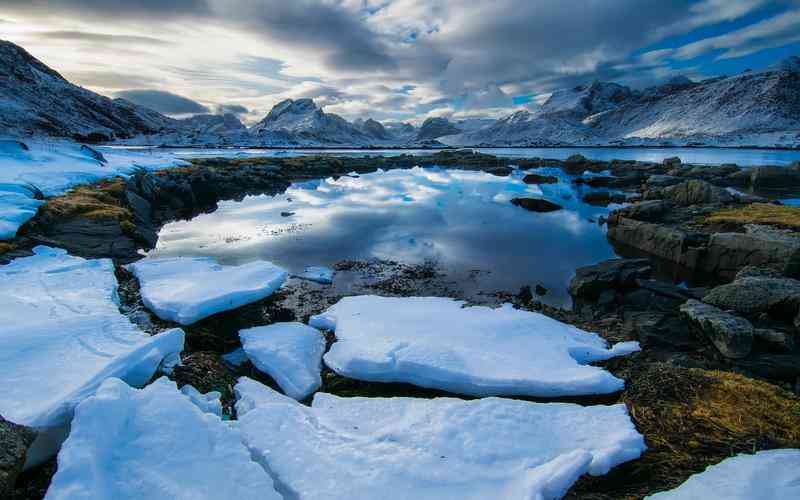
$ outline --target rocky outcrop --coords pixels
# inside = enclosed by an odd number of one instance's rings
[[[710,340],[721,354],[727,358],[738,359],[746,357],[751,351],[753,343],[754,333],[753,325],[749,321],[697,300],[691,299],[681,306],[680,311],[697,331]]]
[[[667,187],[662,190],[662,195],[664,199],[679,205],[686,206],[699,204],[718,203],[728,203],[734,200],[732,195],[724,189],[713,185],[708,182],[696,179],[692,179],[681,183]]]
[[[747,225],[745,233],[715,233],[710,236],[705,257],[702,262],[701,270],[723,276],[732,277],[742,268],[746,266],[773,266],[778,268],[785,274],[789,276],[797,276],[800,271],[800,239],[793,237],[779,231],[763,226]]]
[[[660,200],[649,200],[633,204],[615,211],[615,216],[635,220],[652,222],[659,221],[662,217],[671,207],[670,203]]]
[[[510,202],[514,205],[529,211],[546,213],[544,212],[549,212],[561,210],[563,207],[557,204],[544,199],[534,198],[513,198]]]
[[[622,290],[636,286],[637,280],[649,278],[652,272],[652,268],[648,259],[611,259],[594,265],[578,268],[569,286],[569,293],[574,298],[587,301],[596,301],[605,290]]]
[[[753,168],[750,173],[750,185],[754,188],[773,188],[782,189],[787,187],[800,184],[800,171],[790,167],[761,166]]]
[[[719,286],[711,290],[704,299],[705,302],[725,310],[731,310],[744,315],[754,315],[760,313],[771,313],[777,317],[783,317],[792,322],[797,316],[798,308],[800,308],[800,281],[787,278],[761,277],[741,277],[730,283]]]
[[[527,174],[523,179],[524,184],[551,184],[558,183],[558,178],[554,176],[534,174]]]
[[[9,422],[0,415],[0,498],[10,498],[17,477],[22,470],[25,463],[28,448],[34,441],[36,434],[32,429]]]
[[[612,216],[609,220],[607,237],[613,242],[620,243],[658,257],[684,266],[691,269],[697,268],[700,260],[702,248],[702,239],[697,236],[692,236],[681,230],[658,224],[650,223],[619,216]]]

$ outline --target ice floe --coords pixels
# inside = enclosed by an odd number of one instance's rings
[[[45,197],[61,194],[76,185],[95,181],[103,178],[129,175],[136,167],[150,170],[187,164],[184,160],[177,159],[172,153],[160,151],[140,151],[111,148],[102,148],[103,161],[99,160],[95,150],[74,142],[39,139],[25,142],[9,139],[0,139],[0,239],[9,239],[14,237],[19,227],[35,215],[37,208],[44,202],[34,198],[37,188]]]
[[[337,340],[324,358],[326,364],[339,374],[356,379],[379,382],[408,382],[419,386],[478,396],[500,395],[555,396],[601,394],[622,390],[624,382],[603,369],[585,364],[637,351],[639,347],[637,342],[618,343],[610,349],[602,338],[540,314],[516,309],[509,305],[494,309],[486,307],[466,307],[464,302],[446,298],[357,296],[344,298],[320,315],[311,318],[310,325],[320,329],[335,330]]]
[[[334,270],[324,267],[311,266],[306,268],[301,274],[295,275],[298,278],[323,284],[331,284],[333,281]]]
[[[88,260],[67,255],[64,250],[38,246],[31,257],[19,258],[0,268],[0,385],[0,414],[11,421],[43,430],[62,427],[68,423],[75,405],[93,393],[105,378],[118,377],[133,385],[143,385],[150,379],[163,361],[172,361],[183,348],[184,334],[178,328],[151,337],[137,327],[119,312],[116,293],[117,285],[112,262],[108,259]],[[45,454],[55,450],[41,450]]]
[[[759,452],[752,455],[740,455],[727,459],[716,465],[708,467],[704,472],[693,475],[685,482],[675,489],[646,497],[651,500],[780,500],[800,498],[800,449],[780,449]]]
[[[146,306],[162,319],[188,325],[219,312],[231,310],[262,299],[270,295],[281,286],[288,276],[285,270],[269,262],[257,261],[237,266],[222,266],[210,257],[172,257],[168,258],[147,258],[126,266],[140,280],[142,299]]]
[[[560,498],[581,474],[603,475],[616,465],[639,457],[645,448],[643,437],[636,431],[624,405],[588,406],[560,403],[545,404],[495,398],[468,401],[452,398],[421,399],[409,398],[342,398],[318,392],[308,408],[250,379],[242,378],[235,387],[240,428],[244,441],[259,462],[267,466],[286,498],[309,500],[426,499],[483,499],[494,498],[539,499]]]
[[[251,459],[247,448],[242,444],[239,431],[225,423],[217,416],[201,411],[166,378],[162,378],[142,390],[134,389],[117,379],[107,379],[94,396],[81,403],[76,410],[71,431],[58,456],[58,468],[45,498],[49,500],[104,499],[124,500],[129,499],[242,499],[279,500],[283,498],[274,489],[272,480],[263,468]]]
[[[289,323],[280,323],[243,330],[239,333],[243,348],[251,362],[261,371],[270,375],[287,395],[298,400],[302,400],[321,387],[321,363],[326,344],[324,336],[316,329],[300,323],[291,322]]]

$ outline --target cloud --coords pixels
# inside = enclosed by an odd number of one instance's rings
[[[59,31],[47,31],[35,34],[35,36],[44,40],[87,42],[102,44],[130,44],[160,46],[168,46],[172,43],[161,39],[147,36],[129,35],[121,35],[76,31],[61,30]]]
[[[132,87],[150,87],[155,86],[160,82],[156,79],[137,74],[123,73],[101,70],[82,70],[78,71],[72,71],[64,74],[66,78],[73,82],[83,86],[107,89],[129,89]]]
[[[117,91],[116,96],[167,115],[178,115],[208,113],[210,109],[195,101],[166,91],[156,90],[127,90],[118,92]]]
[[[800,41],[800,9],[788,11],[738,30],[733,31],[719,36],[703,39],[683,46],[677,49],[674,54],[675,58],[685,60],[691,59],[712,51],[722,51],[717,58],[726,59],[748,55],[766,49],[781,46]]]
[[[210,13],[207,0],[3,0],[3,9],[11,13],[27,15],[37,15],[47,17],[59,17],[66,14],[72,16],[77,15],[94,18],[126,18],[162,19],[193,16],[201,17]]]

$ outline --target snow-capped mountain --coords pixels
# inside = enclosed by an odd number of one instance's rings
[[[446,118],[442,117],[432,117],[434,118],[429,118],[424,121],[417,133],[416,141],[423,141],[436,139],[440,137],[462,133],[464,131],[457,127]]]
[[[170,119],[154,111],[142,108],[122,99],[113,100],[70,83],[59,74],[18,46],[10,42],[0,40],[0,135],[47,135],[73,138],[77,140],[102,141],[131,137],[138,134],[149,134],[160,130],[168,124]]]
[[[693,82],[685,77],[673,78],[662,85],[636,91],[617,84],[596,82],[590,85],[554,92],[540,108],[533,111],[519,111],[478,130],[441,138],[442,142],[454,145],[543,146],[560,145],[677,145],[696,144],[719,145],[800,146],[800,58],[794,57],[766,71]]]
[[[307,146],[330,145],[348,145],[364,146],[374,143],[374,139],[354,125],[338,115],[326,113],[314,103],[313,99],[287,99],[274,106],[265,118],[249,130],[254,142],[260,145],[292,145]]]
[[[245,145],[251,142],[251,137],[246,126],[233,114],[216,115],[208,114],[202,114],[183,119],[171,120],[159,133],[147,135],[141,135],[123,142],[130,145],[209,145],[222,146]]]

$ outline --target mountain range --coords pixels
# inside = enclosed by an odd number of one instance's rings
[[[800,57],[792,57],[764,71],[693,81],[685,77],[673,78],[663,84],[637,91],[616,83],[598,82],[553,92],[540,107],[515,112],[498,120],[480,119],[455,121],[442,117],[427,118],[418,128],[412,124],[361,119],[351,122],[335,114],[325,112],[312,99],[287,99],[275,105],[263,120],[248,128],[234,114],[200,115],[177,120],[123,99],[111,99],[73,84],[15,44],[0,40],[0,135],[40,135],[72,138],[79,141],[108,142],[132,145],[306,147],[330,147],[563,146],[707,145],[723,146],[800,147]]]

